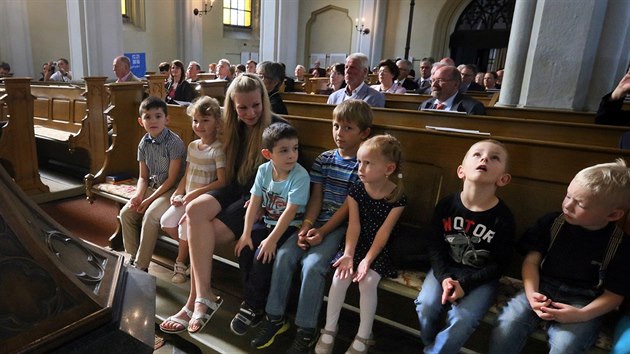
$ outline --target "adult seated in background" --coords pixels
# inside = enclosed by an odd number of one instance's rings
[[[70,71],[69,64],[68,60],[64,58],[60,58],[57,62],[57,71],[51,75],[50,80],[51,81],[66,82],[70,82],[72,79],[72,72]]]
[[[140,81],[130,70],[131,63],[129,59],[125,56],[117,56],[113,61],[113,71],[117,79],[116,82],[118,83],[125,82],[129,82]]]
[[[230,69],[231,65],[229,61],[226,59],[220,59],[216,66],[216,78],[221,80],[225,80],[229,82],[228,83],[232,81],[232,78]]]
[[[282,100],[279,89],[284,80],[285,74],[284,66],[280,63],[268,61],[263,61],[257,65],[257,74],[262,80],[268,93],[272,113],[288,115],[287,109]]]
[[[433,58],[426,57],[421,60],[419,68],[420,68],[420,74],[417,80],[418,86],[416,93],[421,94],[430,94],[431,90],[431,78],[432,68],[434,64]]]
[[[295,81],[298,81],[303,82],[304,80],[304,75],[306,70],[304,66],[302,65],[297,65],[294,71],[295,79]]]
[[[311,73],[313,77],[326,77],[326,70],[323,68],[313,68],[312,70],[311,68],[310,75]]]
[[[386,59],[381,61],[378,66],[378,74],[379,84],[374,85],[370,86],[375,90],[386,93],[402,94],[406,93],[406,89],[395,79],[399,76],[399,71],[394,61],[390,59]]]
[[[595,119],[595,123],[602,124],[624,126],[630,126],[630,111],[622,110],[624,100],[630,92],[630,68],[612,92],[605,95],[602,99]]]
[[[243,64],[238,64],[237,66],[236,64],[235,76],[238,76],[246,72],[247,72],[247,67]]]
[[[183,63],[179,60],[173,60],[171,64],[170,75],[166,83],[166,92],[167,90],[166,102],[173,104],[179,104],[175,101],[184,102],[191,102],[196,96],[196,92],[194,88],[184,77],[184,68]]]
[[[0,77],[7,77],[11,76],[10,73],[11,69],[10,65],[6,62],[0,62]]]
[[[479,72],[476,74],[475,81],[475,82],[485,89],[483,82],[484,80],[485,72]]]
[[[486,90],[496,90],[500,89],[500,85],[495,84],[498,77],[496,72],[492,71],[491,72],[487,72],[484,76],[484,86]]]
[[[194,61],[190,61],[187,68],[186,73],[186,80],[190,82],[194,82],[198,81],[198,76],[201,71],[201,68],[198,62]]]
[[[55,67],[54,62],[50,61],[49,62],[45,62],[42,66],[42,70],[41,75],[42,75],[39,80],[40,81],[48,81],[50,80],[50,76],[55,72]]]
[[[461,74],[462,82],[460,89],[460,93],[465,93],[468,91],[485,91],[484,86],[480,85],[473,81],[475,79],[477,72],[477,66],[470,64],[462,64],[457,67]]]
[[[160,74],[164,74],[168,75],[170,72],[170,63],[166,62],[163,62],[159,64],[158,69]]]
[[[331,71],[329,77],[329,82],[325,90],[320,90],[319,94],[329,95],[336,91],[345,87],[346,85],[344,78],[345,64],[338,63],[331,66]]]
[[[441,59],[440,62],[446,64],[446,65],[455,67],[455,63],[453,59],[449,57],[445,57]]]
[[[438,68],[432,76],[432,89],[431,94],[433,98],[426,100],[420,105],[419,110],[426,109],[435,109],[451,111],[464,112],[468,114],[485,115],[485,108],[481,102],[465,95],[459,92],[459,88],[461,84],[461,75],[457,68],[450,66],[443,66]]]
[[[385,98],[384,94],[368,86],[365,82],[369,70],[368,57],[362,53],[353,53],[345,59],[345,72],[344,77],[347,86],[332,93],[327,100],[327,104],[338,104],[348,99],[358,99],[367,102],[370,106],[377,107],[384,107],[385,103]]]
[[[256,74],[257,62],[251,59],[246,62],[246,70],[245,72],[249,73]]]
[[[208,73],[215,73],[216,76],[216,74],[217,64],[215,63],[210,63],[208,66]]]
[[[411,77],[409,77],[412,67],[412,63],[405,59],[400,59],[396,61],[396,65],[399,71],[399,75],[397,76],[397,80],[402,87],[406,89],[407,92],[415,92],[419,86],[417,82]]]
[[[320,69],[321,67],[321,62],[318,60],[316,60],[313,64],[313,66],[308,70],[310,74],[311,73],[312,73],[314,69]]]

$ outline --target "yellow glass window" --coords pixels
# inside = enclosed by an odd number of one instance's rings
[[[251,27],[251,0],[223,0],[223,21],[224,25],[243,27]]]

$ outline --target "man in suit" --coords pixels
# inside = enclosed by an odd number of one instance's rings
[[[419,110],[426,109],[435,109],[451,111],[464,112],[468,114],[485,115],[485,109],[482,103],[459,92],[461,81],[461,75],[457,68],[449,66],[443,66],[436,70],[432,77],[432,89],[431,94],[433,98],[426,100],[420,105]]]
[[[398,81],[402,87],[403,87],[409,92],[414,92],[419,88],[418,83],[408,76],[412,67],[412,63],[405,59],[399,59],[396,63],[397,68],[398,66],[399,72]]]
[[[418,87],[416,93],[421,94],[431,94],[431,71],[434,61],[432,58],[427,58],[422,59],[420,63],[419,78],[417,79]]]
[[[113,64],[113,71],[117,79],[116,81],[117,83],[139,81],[139,80],[130,70],[130,66],[131,66],[129,58],[125,56],[119,56],[114,59]]]
[[[478,70],[476,66],[471,64],[462,64],[457,67],[461,74],[462,83],[460,87],[460,92],[465,93],[469,91],[485,91],[484,87],[474,81]]]
[[[347,57],[345,63],[345,71],[344,78],[346,82],[346,87],[333,92],[329,97],[327,103],[330,104],[338,104],[349,99],[356,99],[366,101],[370,106],[377,107],[384,107],[385,103],[385,96],[380,92],[370,87],[365,82],[368,72],[369,65],[367,55],[360,53],[354,53]]]

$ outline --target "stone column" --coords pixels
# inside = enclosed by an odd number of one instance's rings
[[[298,21],[299,1],[262,0],[260,10],[261,14],[260,45],[259,62],[266,60],[282,62],[286,64],[287,74],[289,77],[292,69],[297,65]]]
[[[505,66],[505,71],[499,101],[496,106],[516,106],[520,95],[521,87],[520,83],[523,76],[530,40],[537,0],[517,0],[515,5]]]
[[[0,0],[0,31],[3,35],[0,38],[0,60],[8,62],[11,66],[11,71],[16,76],[27,77],[38,77],[39,67],[36,72],[33,67],[31,38],[29,21],[28,20],[27,5],[25,1],[5,0]]]

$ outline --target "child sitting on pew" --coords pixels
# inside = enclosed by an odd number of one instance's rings
[[[378,302],[377,287],[382,277],[397,277],[397,272],[387,245],[389,240],[396,235],[398,221],[407,203],[403,189],[401,168],[402,156],[402,146],[395,137],[387,134],[372,137],[361,144],[356,157],[359,162],[358,173],[360,181],[350,187],[346,201],[349,209],[349,222],[344,245],[342,249],[333,260],[333,265],[336,269],[328,295],[328,304],[326,314],[326,323],[315,349],[315,353],[332,353],[333,341],[338,329],[338,321],[347,290],[351,283],[357,283],[360,291],[360,323],[356,336],[346,352],[354,354],[367,353],[369,348],[373,344],[372,335],[372,328]]]
[[[508,173],[508,152],[502,143],[494,140],[483,140],[471,146],[457,170],[458,177],[463,180],[463,190],[443,198],[435,207],[429,243],[430,268],[415,303],[420,325],[420,336],[425,346],[424,353],[457,353],[477,327],[480,321],[495,301],[500,275],[510,262],[515,224],[514,217],[506,204],[496,196],[497,188],[507,185],[512,178]],[[446,325],[441,324],[446,311]]]
[[[188,145],[187,162],[184,176],[170,199],[170,207],[161,218],[161,227],[172,238],[179,241],[178,253],[174,267],[174,273],[172,277],[172,283],[182,283],[186,281],[188,250],[188,245],[186,229],[186,225],[179,225],[180,220],[184,214],[186,206],[189,202],[208,191],[220,188],[226,185],[225,176],[225,156],[222,145],[218,138],[218,133],[222,126],[222,119],[220,106],[217,100],[206,95],[194,101],[192,105],[187,108],[187,113],[192,119],[192,129],[199,139],[193,141]]]
[[[309,195],[309,187],[310,181],[308,173],[298,162],[298,134],[295,128],[286,123],[273,123],[264,130],[262,137],[262,155],[269,161],[260,165],[251,190],[251,197],[246,211],[243,232],[235,246],[234,252],[238,258],[244,286],[244,300],[239,311],[231,321],[230,328],[236,335],[244,335],[252,324],[249,314],[262,314],[268,296],[274,260],[277,250],[301,225]],[[263,222],[256,221],[263,214]]]
[[[549,338],[550,353],[584,353],[594,344],[605,314],[617,308],[625,297],[630,296],[630,283],[627,278],[630,271],[630,242],[627,235],[616,224],[630,207],[630,170],[620,158],[616,162],[596,165],[581,170],[570,183],[560,212],[551,213],[541,217],[535,225],[527,231],[521,240],[522,249],[527,252],[522,267],[524,290],[510,300],[498,318],[498,323],[492,334],[490,353],[519,353],[532,333],[544,320]]]
[[[147,270],[155,247],[160,227],[160,219],[169,206],[169,200],[175,185],[181,177],[183,160],[186,155],[186,148],[181,138],[165,127],[168,121],[167,106],[164,101],[156,97],[148,97],[140,104],[138,122],[147,132],[141,140],[138,147],[139,175],[135,194],[127,204],[121,209],[120,216],[125,251],[131,255],[129,263],[142,270]]]

